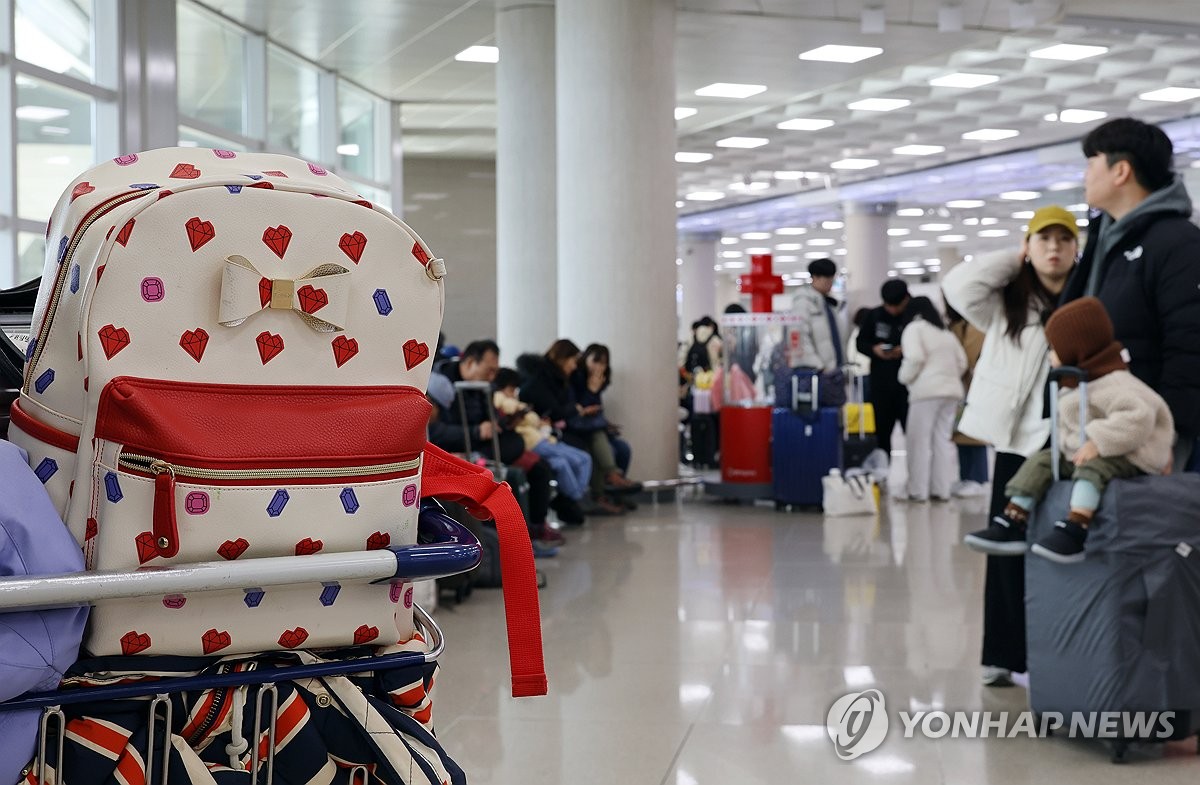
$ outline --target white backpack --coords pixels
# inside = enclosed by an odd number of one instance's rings
[[[444,266],[405,223],[353,193],[344,182],[315,164],[277,155],[177,147],[121,157],[85,172],[60,199],[47,230],[47,257],[20,399],[12,409],[11,440],[22,446],[82,549],[88,569],[106,570],[243,558],[354,551],[415,543],[429,405],[424,396],[442,316]],[[94,608],[85,644],[92,654],[203,655],[406,641],[412,634],[411,587],[333,583],[102,602]]]

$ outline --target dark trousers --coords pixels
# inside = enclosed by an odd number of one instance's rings
[[[908,389],[895,382],[888,384],[880,384],[880,379],[873,374],[871,398],[875,413],[876,435],[878,446],[891,456],[891,437],[895,424],[899,422],[902,429],[906,429],[908,410]]]
[[[987,483],[989,474],[987,449],[986,445],[957,445],[960,469],[960,481],[974,481],[982,484]]]
[[[1024,590],[1024,558],[1015,557],[987,556],[984,597],[982,665],[1008,669],[1014,672],[1026,672],[1026,636]],[[992,474],[993,480],[991,502],[988,519],[1002,512],[1007,502],[1005,487],[1025,460],[1021,455],[997,452]]]

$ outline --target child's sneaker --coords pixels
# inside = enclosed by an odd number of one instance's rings
[[[1026,527],[1024,523],[1005,515],[998,515],[993,517],[988,527],[969,534],[964,537],[964,544],[976,551],[999,556],[1021,556],[1026,550]]]
[[[1083,561],[1085,557],[1084,545],[1088,533],[1088,529],[1074,522],[1061,520],[1056,522],[1053,530],[1031,547],[1031,551],[1038,555],[1061,564],[1073,564]]]

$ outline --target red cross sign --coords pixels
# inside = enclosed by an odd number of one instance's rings
[[[739,276],[738,283],[738,291],[751,293],[752,312],[772,313],[772,295],[783,293],[784,289],[783,278],[772,273],[772,256],[768,254],[757,254],[751,256],[751,273]]]

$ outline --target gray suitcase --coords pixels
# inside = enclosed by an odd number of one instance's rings
[[[1084,561],[1066,566],[1030,553],[1025,563],[1025,592],[1030,708],[1041,715],[1054,711],[1068,717],[1075,712],[1174,712],[1169,729],[1160,723],[1148,734],[1126,734],[1124,729],[1109,740],[1113,762],[1123,762],[1130,742],[1184,739],[1200,729],[1200,474],[1182,474],[1171,476],[1146,476],[1110,482],[1089,532]],[[1047,533],[1068,510],[1071,482],[1056,482],[1034,512],[1028,536],[1031,543]],[[1058,401],[1052,389],[1052,410]]]

